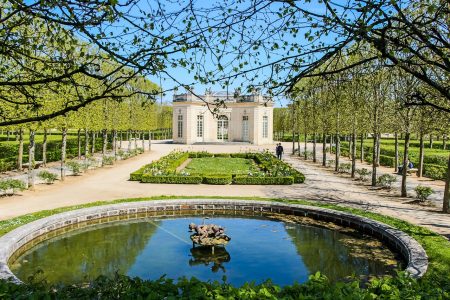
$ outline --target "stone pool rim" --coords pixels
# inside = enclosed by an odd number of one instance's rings
[[[404,232],[383,223],[364,217],[345,212],[313,206],[272,201],[245,200],[239,199],[173,199],[171,200],[155,200],[131,202],[97,206],[73,210],[46,217],[21,226],[0,237],[0,279],[8,279],[18,284],[22,283],[9,268],[8,263],[11,256],[23,246],[38,237],[47,233],[74,224],[114,216],[163,211],[172,212],[187,210],[197,211],[208,210],[246,211],[282,213],[287,215],[306,216],[314,219],[332,222],[347,227],[353,228],[370,235],[389,245],[401,254],[407,263],[406,270],[413,278],[420,278],[425,274],[428,266],[428,257],[422,246],[414,239]]]

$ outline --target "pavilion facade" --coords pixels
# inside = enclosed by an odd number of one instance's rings
[[[240,95],[236,93],[232,96],[222,92],[215,93],[208,91],[203,95],[195,95],[191,93],[177,94],[173,96],[173,142],[183,144],[209,143],[244,142],[258,145],[269,144],[273,144],[273,101],[271,97],[265,96],[258,93],[253,93],[249,95]],[[214,103],[223,102],[226,107],[221,107],[214,115],[211,111],[214,107]],[[207,103],[211,105],[209,110]]]

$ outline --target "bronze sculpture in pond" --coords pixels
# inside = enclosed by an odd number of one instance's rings
[[[207,224],[197,225],[192,222],[189,226],[189,231],[194,232],[190,237],[194,245],[211,246],[225,246],[232,239],[226,235],[223,227],[218,225],[212,224]]]

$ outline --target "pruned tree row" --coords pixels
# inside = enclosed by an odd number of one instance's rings
[[[368,161],[372,163],[371,183],[374,187],[378,181],[377,169],[380,164],[391,166],[397,171],[400,166],[407,166],[410,159],[418,169],[418,176],[427,176],[438,179],[450,180],[446,158],[431,155],[427,156],[424,153],[433,151],[433,138],[442,140],[442,148],[447,148],[447,141],[450,130],[450,120],[446,112],[429,106],[412,106],[407,103],[412,92],[426,90],[427,86],[417,79],[399,68],[385,68],[382,61],[375,62],[337,73],[333,75],[305,78],[299,81],[291,94],[292,102],[284,112],[281,108],[275,115],[275,130],[288,132],[288,128],[293,128],[293,144],[298,143],[296,148],[300,149],[299,135],[303,135],[305,142],[301,155],[316,161],[317,157],[316,150],[317,144],[321,139],[323,156],[322,161],[324,166],[327,161],[327,149],[334,153],[333,161],[335,170],[339,172],[341,155],[348,155],[351,159],[350,175],[355,178],[357,158]],[[381,150],[381,136],[388,133],[394,135],[394,150]],[[344,68],[355,60],[354,53],[334,66],[337,70]],[[404,167],[402,171],[401,196],[406,197],[406,184],[408,168]],[[412,153],[409,146],[413,135],[418,137],[420,153]],[[371,145],[364,144],[365,137],[369,137],[373,140]],[[306,141],[314,143],[312,149],[308,149]],[[444,203],[444,211],[448,211],[448,198]],[[425,137],[430,138],[425,149]]]

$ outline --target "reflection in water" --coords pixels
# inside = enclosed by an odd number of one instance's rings
[[[50,282],[76,282],[92,280],[101,275],[112,276],[117,272],[124,273],[135,263],[135,258],[144,248],[156,230],[155,226],[146,222],[132,223],[92,228],[88,231],[64,235],[50,240],[36,247],[19,258],[11,267],[14,273],[21,279],[25,279],[34,274],[39,270],[43,270],[46,280]]]
[[[230,262],[231,257],[227,250],[223,247],[205,247],[201,246],[199,247],[194,247],[190,249],[190,251],[192,256],[189,260],[189,265],[194,266],[204,264],[202,265],[208,266],[212,264],[211,270],[215,273],[221,270],[224,272],[226,271],[224,264]]]
[[[381,275],[392,270],[392,266],[384,261],[375,260],[368,256],[354,256],[354,243],[345,242],[353,237],[337,231],[298,224],[287,223],[260,217],[214,216],[214,223],[221,224],[232,239],[226,248],[216,247],[214,254],[200,247],[191,249],[192,245],[186,228],[190,222],[198,223],[202,222],[202,216],[159,219],[144,219],[132,222],[125,222],[71,232],[50,240],[31,249],[16,259],[11,265],[11,269],[20,279],[25,280],[39,269],[44,270],[44,275],[49,282],[81,282],[102,275],[112,276],[116,272],[144,279],[157,279],[164,275],[170,278],[195,277],[201,280],[221,281],[225,270],[228,283],[239,286],[249,281],[260,283],[268,279],[279,285],[287,285],[296,282],[305,282],[310,274],[320,271],[332,280],[338,280],[351,275]],[[364,240],[364,244],[371,242]],[[395,257],[389,252],[390,257]]]

